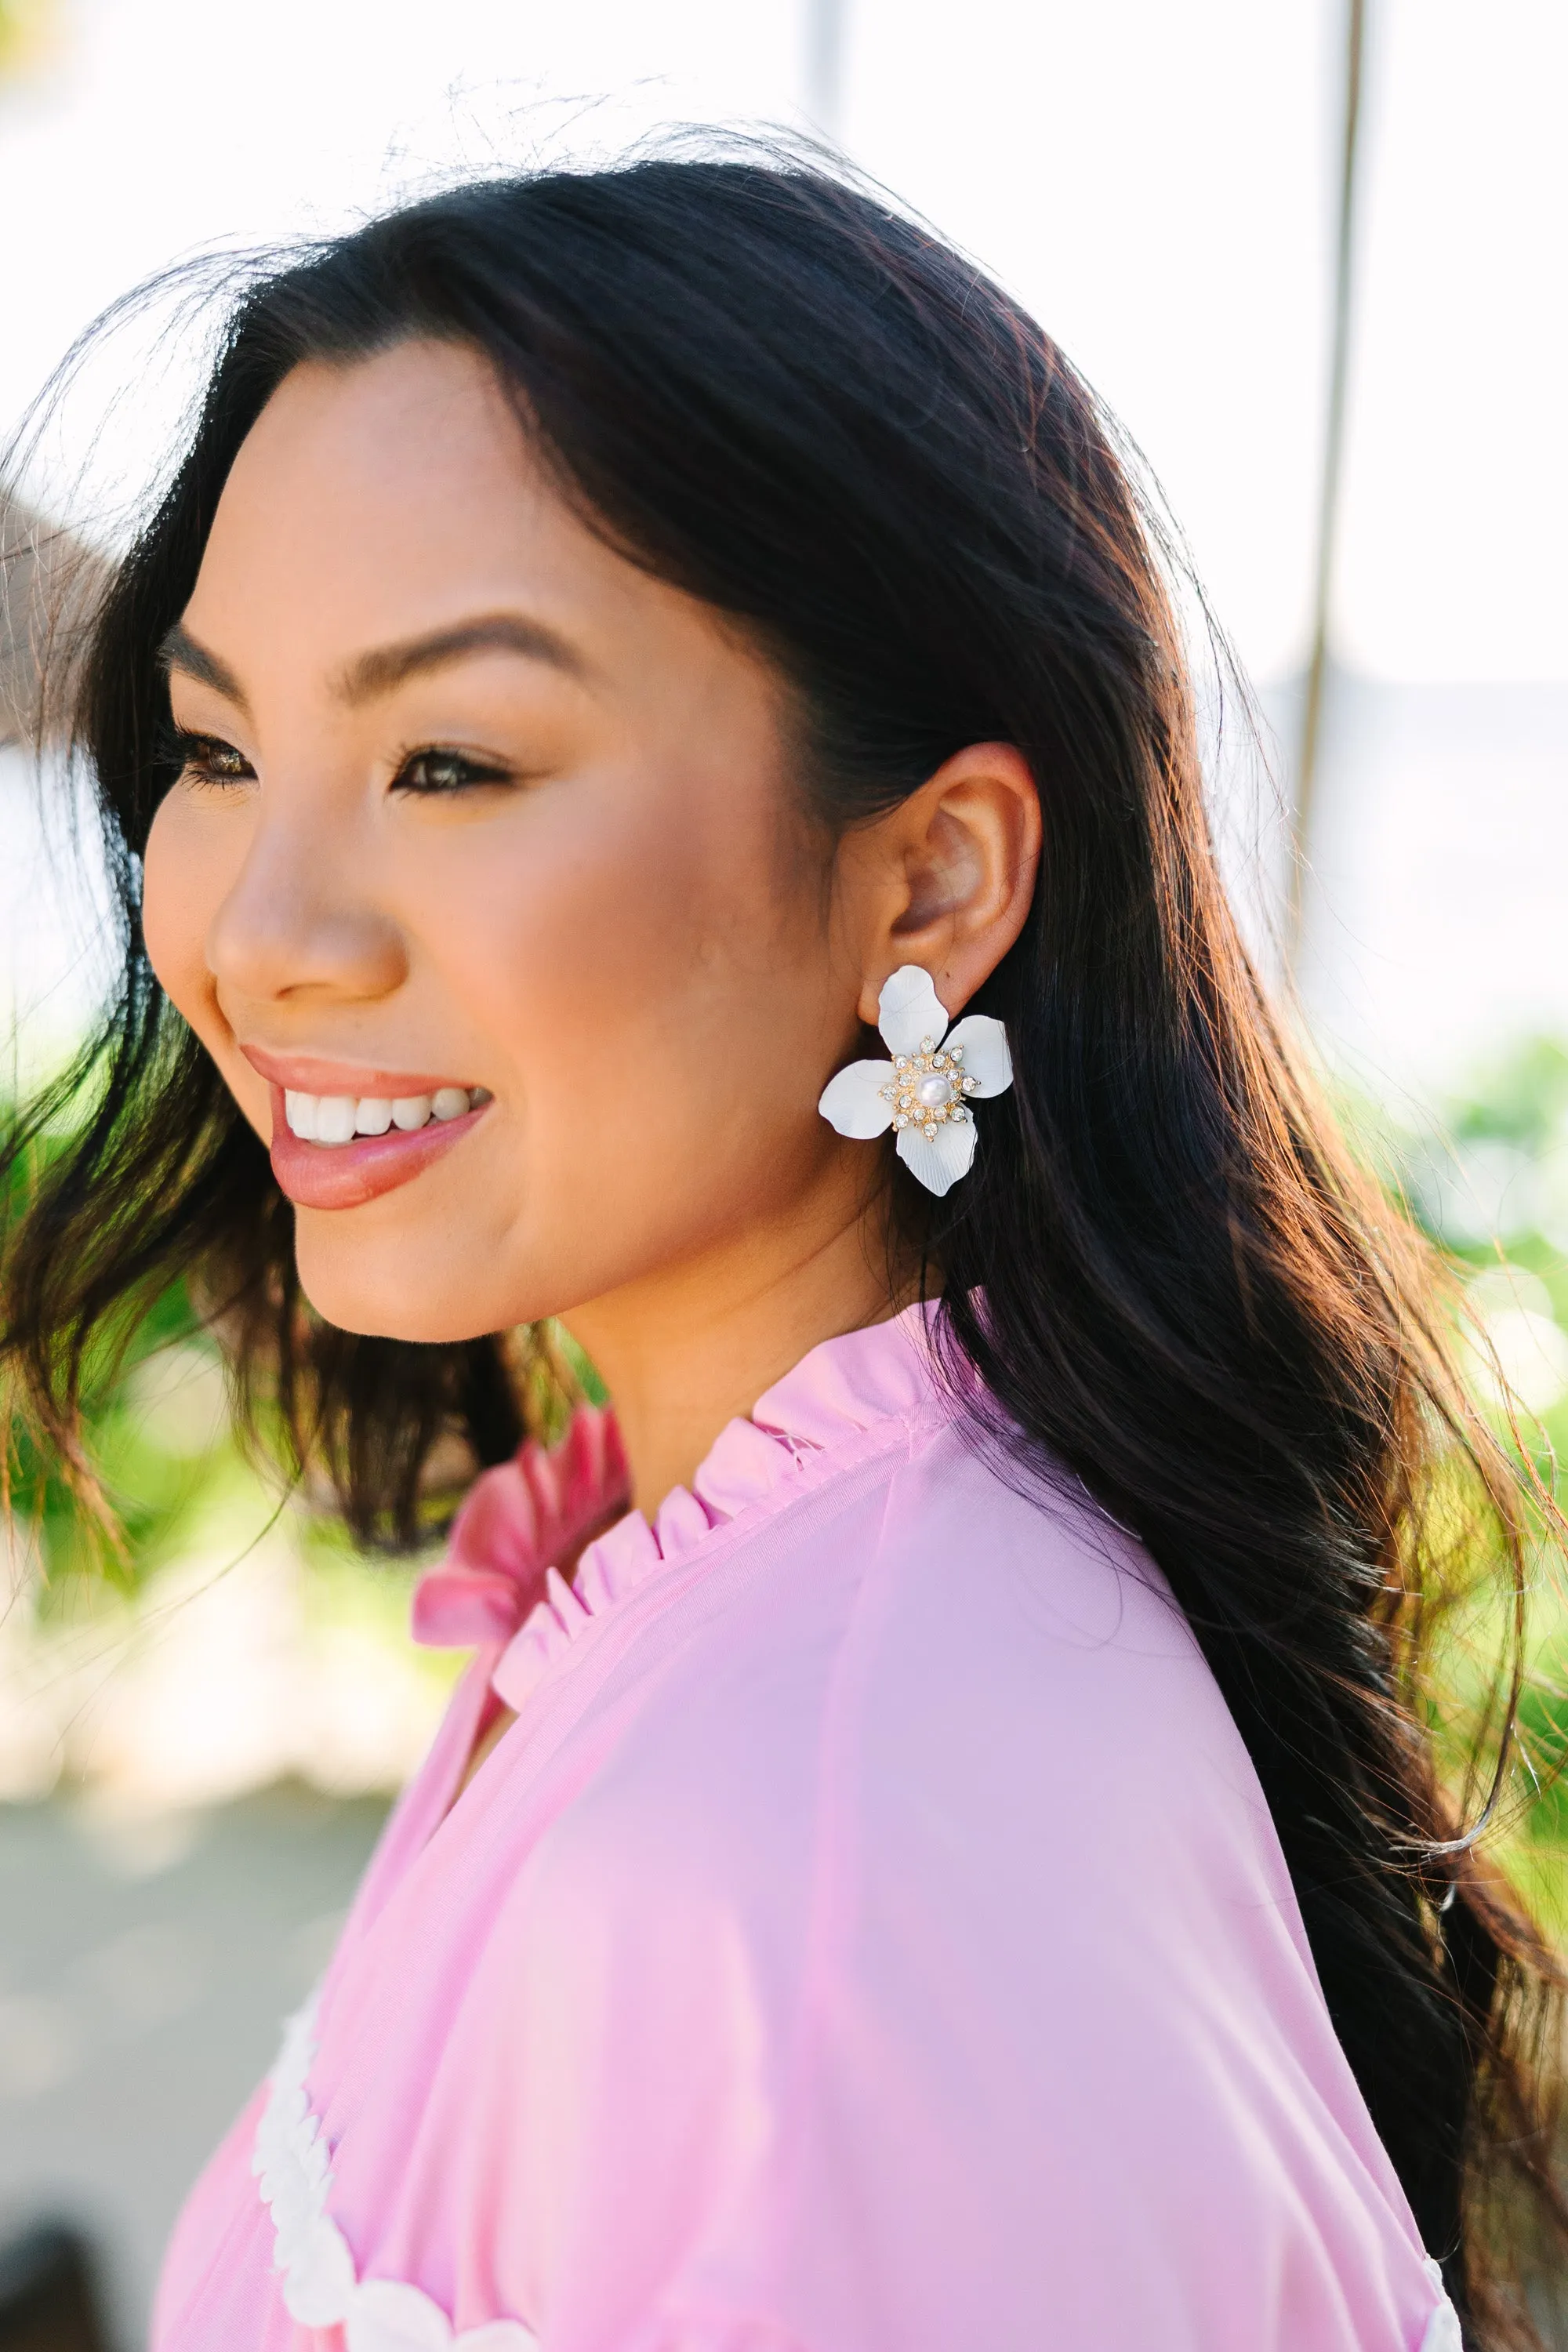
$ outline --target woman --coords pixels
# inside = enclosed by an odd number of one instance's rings
[[[412,1541],[438,1441],[487,1468],[416,1609],[425,1637],[479,1645],[432,1757],[396,1811],[319,1993],[189,2203],[170,2252],[154,2338],[163,2352],[463,2345],[470,2352],[921,2352],[924,2347],[1405,2352],[1514,2339],[1494,2193],[1509,2167],[1547,2191],[1527,2042],[1551,1963],[1474,1854],[1436,1780],[1420,1686],[1423,1583],[1462,1467],[1505,1577],[1520,1535],[1509,1471],[1451,1382],[1415,1244],[1354,1179],[1285,1057],[1215,877],[1183,650],[1158,548],[1094,400],[1027,316],[927,232],[808,169],[740,158],[474,185],[387,217],[258,282],[237,304],[187,456],[96,615],[79,709],[126,896],[126,980],[91,1127],[50,1175],[10,1251],[9,1339],[47,1432],[68,1454],[81,1354],[102,1325],[184,1271],[235,1353],[244,1397],[279,1400],[300,1461],[325,1461],[361,1533]],[[557,1317],[608,1386],[615,1421],[583,1405],[553,1452],[518,1440],[563,1393],[540,1328]]]

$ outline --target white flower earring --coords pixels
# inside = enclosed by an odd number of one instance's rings
[[[896,971],[879,992],[878,1025],[893,1060],[859,1060],[836,1074],[819,1098],[818,1111],[839,1134],[868,1140],[894,1129],[898,1154],[920,1182],[937,1196],[944,1195],[973,1164],[977,1139],[971,1101],[1000,1095],[1013,1084],[1013,1070],[1004,1024],[985,1015],[969,1015],[951,1029],[929,973],[911,964]]]

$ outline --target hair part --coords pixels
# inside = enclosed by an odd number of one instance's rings
[[[84,1364],[100,1334],[187,1269],[232,1349],[245,1397],[274,1399],[298,1462],[325,1461],[356,1533],[401,1543],[418,1533],[422,1474],[437,1440],[458,1432],[479,1464],[510,1453],[530,1385],[500,1339],[435,1349],[332,1332],[304,1307],[293,1265],[291,1218],[257,1139],[151,976],[140,929],[134,865],[174,770],[160,642],[185,607],[228,468],[272,391],[303,361],[351,363],[411,337],[462,343],[490,362],[552,478],[583,520],[629,559],[744,626],[774,660],[802,714],[804,790],[838,831],[893,806],[966,742],[1007,740],[1030,761],[1046,814],[1042,874],[1026,929],[974,1002],[1007,1023],[1016,1071],[970,1180],[938,1204],[894,1170],[898,1234],[942,1274],[941,1347],[980,1436],[1021,1478],[1078,1481],[1147,1546],[1194,1628],[1257,1767],[1288,1860],[1332,2020],[1421,2228],[1478,2344],[1531,2340],[1509,2250],[1512,2197],[1530,2191],[1544,2233],[1568,2239],[1551,2168],[1548,2038],[1559,1971],[1514,1896],[1480,1859],[1435,1760],[1425,1675],[1463,1496],[1462,1567],[1518,1595],[1531,1497],[1457,1378],[1431,1254],[1352,1163],[1281,1034],[1228,909],[1214,858],[1169,548],[1109,418],[1058,351],[1020,307],[928,231],[864,191],[786,158],[645,159],[614,170],[479,183],[398,211],[263,276],[237,302],[184,462],[103,596],[81,678],[77,731],[96,774],[125,919],[125,982],[110,1023],[72,1080],[19,1126],[13,1160],[96,1073],[92,1113],[7,1241],[3,1340],[48,1438],[73,1453]],[[1508,1748],[1517,1664],[1509,1662],[1476,1767],[1495,1782]]]

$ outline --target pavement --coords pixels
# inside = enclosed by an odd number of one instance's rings
[[[84,2230],[96,2253],[115,2352],[142,2346],[161,2250],[187,2187],[276,2054],[279,2024],[319,1976],[385,1813],[379,1800],[337,1801],[289,1783],[208,1811],[126,1817],[79,1800],[0,1805],[0,2242],[41,2220]]]

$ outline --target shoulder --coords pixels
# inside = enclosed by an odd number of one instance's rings
[[[1034,1999],[1043,1967],[1144,1953],[1168,1990],[1173,1969],[1232,1971],[1235,1916],[1260,1911],[1310,1970],[1289,1877],[1250,1760],[1189,1627],[1147,1553],[1068,1482],[1016,1484],[948,1418],[927,1414],[868,1444],[851,1470],[812,1483],[651,1620],[581,1728],[596,1765],[552,1832],[540,1869],[597,1888],[605,1933],[652,1913],[661,1935],[719,1917],[778,1955],[804,1956],[825,1885],[854,1890],[868,1918],[886,1898],[910,1918],[963,1910],[974,1923],[1000,1999],[1004,1955],[1015,1956],[1017,1999]]]
[[[688,2278],[719,2298],[756,2289],[755,2248],[770,2247],[769,2281],[803,2341],[1025,2343],[1050,2308],[1066,2342],[1327,2344],[1352,2306],[1367,2345],[1405,2341],[1394,2306],[1424,2290],[1394,2189],[1322,2009],[1280,1853],[1245,1750],[1190,1631],[1141,1548],[1070,1489],[1020,1491],[952,1427],[911,1423],[895,1444],[779,1513],[647,1685],[625,1743],[583,1792],[528,1906],[531,1946],[561,1935],[549,1982],[624,1987],[603,2120],[607,2141],[626,2151],[641,2112],[623,2086],[658,2086],[648,2163],[674,2131],[724,2176],[723,2221]],[[570,2045],[575,1990],[550,2016],[551,2050]],[[600,2049],[608,2020],[579,2016],[582,2050]]]
[[[1142,1825],[1166,1837],[1221,1812],[1251,1822],[1267,1816],[1250,1760],[1193,1632],[1150,1554],[1065,1472],[1037,1474],[991,1454],[949,1418],[914,1432],[904,1455],[889,1464],[873,1554],[861,1564],[854,1611],[845,1615],[845,1651],[855,1653],[868,1750],[877,1752],[891,1785],[916,1786],[936,1778],[953,1798],[1024,1829],[1032,1813],[1060,1848],[1069,1833],[1061,1800],[1068,1791],[1092,1850],[1102,1828],[1116,1827],[1120,1851]]]
[[[1192,1630],[1149,1554],[1068,1478],[1026,1480],[950,1423],[920,1433],[888,1474],[874,1549],[858,1569],[817,1720],[817,1840],[841,1838],[858,1877],[866,1923],[891,1906],[909,1932],[888,1939],[874,1966],[919,1971],[921,1952],[962,1946],[997,2011],[1030,2011],[1044,1990],[1110,2030],[1110,2010],[1098,1992],[1115,1976],[1127,2003],[1164,2019],[1225,1999],[1253,2005],[1261,1956],[1272,1953],[1300,1996],[1318,1997],[1284,1856],[1249,1756]]]

